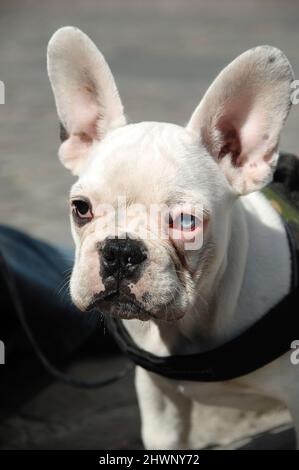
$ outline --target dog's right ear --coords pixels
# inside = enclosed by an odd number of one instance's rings
[[[57,110],[61,125],[61,137],[62,143],[59,150],[59,156],[64,166],[72,171],[76,175],[80,174],[88,159],[91,147],[94,141],[102,140],[109,131],[126,123],[122,105],[115,82],[109,67],[103,56],[92,41],[79,29],[72,27],[65,27],[58,30],[52,37],[48,46],[48,72],[55,98]]]

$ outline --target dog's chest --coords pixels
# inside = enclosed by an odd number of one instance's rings
[[[235,380],[233,381],[212,383],[183,382],[172,382],[172,384],[177,390],[181,394],[192,401],[211,406],[221,406],[230,408],[259,411],[270,408],[277,404],[277,400],[268,396],[262,394],[260,390],[247,384]]]

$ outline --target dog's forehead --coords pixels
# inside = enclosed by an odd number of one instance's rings
[[[177,125],[165,123],[151,122],[142,122],[142,123],[126,125],[113,131],[94,149],[90,169],[92,172],[98,166],[105,166],[107,171],[110,166],[114,171],[121,165],[129,167],[133,164],[145,168],[143,169],[162,167],[163,165],[176,166],[180,163],[180,157],[188,146],[192,141],[192,137],[186,129]]]
[[[124,195],[134,202],[146,202],[149,197],[151,202],[166,202],[170,192],[173,192],[174,187],[184,183],[187,153],[194,147],[194,137],[187,132],[183,127],[171,124],[145,122],[145,123],[133,124],[125,126],[112,132],[101,142],[94,146],[89,163],[75,187],[87,188],[98,198],[105,198],[106,202],[112,202],[116,197]]]

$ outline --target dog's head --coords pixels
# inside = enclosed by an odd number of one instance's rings
[[[195,286],[206,280],[224,256],[231,228],[231,210],[237,197],[262,188],[271,179],[278,155],[277,151],[280,131],[290,108],[290,85],[293,75],[289,62],[279,50],[268,46],[258,47],[247,51],[226,67],[215,80],[194,112],[186,127],[156,122],[127,124],[116,85],[105,59],[90,39],[78,29],[67,27],[56,32],[49,43],[48,56],[48,69],[61,125],[61,144],[59,155],[62,163],[79,178],[71,189],[70,200],[72,232],[76,245],[76,256],[71,282],[71,295],[76,305],[84,311],[94,307],[125,318],[156,319],[176,319],[182,317],[194,300]]]

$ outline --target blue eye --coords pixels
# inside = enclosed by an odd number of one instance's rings
[[[199,224],[199,219],[193,215],[181,213],[174,220],[170,215],[169,218],[169,224],[170,228],[175,228],[176,230],[187,231],[193,231]]]
[[[195,216],[188,214],[182,214],[184,213],[180,214],[180,220],[181,228],[182,230],[191,231],[195,229],[196,224],[196,220]]]

